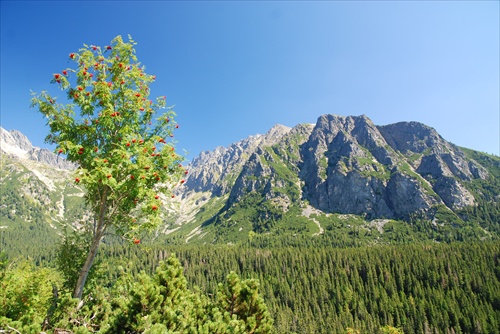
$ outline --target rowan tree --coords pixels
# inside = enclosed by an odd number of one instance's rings
[[[86,203],[94,218],[87,222],[91,228],[92,240],[85,263],[81,269],[73,295],[81,299],[86,279],[95,258],[100,242],[109,229],[136,244],[139,240],[134,238],[140,229],[154,229],[161,221],[160,209],[170,194],[173,186],[183,183],[182,174],[187,173],[181,163],[184,158],[174,150],[173,132],[178,126],[174,120],[175,114],[171,107],[167,107],[165,96],[150,99],[150,85],[156,77],[147,73],[137,58],[134,47],[136,43],[129,37],[128,42],[124,42],[121,36],[116,36],[108,46],[85,45],[77,52],[69,54],[69,62],[74,65],[53,74],[51,83],[56,85],[68,95],[60,100],[44,91],[39,94],[33,93],[32,103],[47,119],[50,130],[45,142],[56,145],[56,153],[65,155],[68,160],[78,165],[73,182],[84,190]]]

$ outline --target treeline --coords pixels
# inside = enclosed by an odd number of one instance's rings
[[[221,282],[229,271],[233,271],[245,278],[255,278],[259,280],[264,299],[274,319],[274,325],[278,333],[345,333],[346,328],[353,328],[365,333],[378,333],[382,326],[388,325],[400,328],[406,333],[500,333],[500,243],[495,242],[479,243],[421,244],[370,246],[346,249],[309,247],[295,248],[290,247],[260,248],[241,246],[206,246],[200,247],[180,246],[170,247],[158,245],[142,246],[109,245],[103,248],[101,272],[105,272],[107,281],[111,282],[119,277],[117,269],[136,272],[143,270],[151,272],[158,262],[173,253],[180,259],[190,286],[197,286],[209,294],[216,292],[216,282]]]

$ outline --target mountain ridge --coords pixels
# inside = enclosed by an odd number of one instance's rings
[[[47,149],[34,146],[28,138],[18,130],[14,130],[8,131],[1,127],[0,128],[0,152],[16,159],[23,160],[30,160],[40,162],[61,170],[70,170],[76,168],[76,167],[73,163],[69,162],[62,157],[53,153]]]
[[[366,115],[354,116],[321,115],[315,124],[302,124],[292,127],[277,124],[265,134],[250,136],[228,146],[202,152],[186,166],[189,173],[183,186],[175,190],[175,197],[164,204],[165,223],[155,235],[184,239],[188,242],[231,242],[231,238],[240,239],[249,232],[278,235],[308,231],[309,236],[330,235],[342,219],[352,221],[344,232],[349,233],[354,223],[365,229],[382,234],[395,221],[412,224],[419,221],[430,221],[432,226],[460,226],[469,224],[471,214],[478,206],[491,205],[495,216],[500,196],[494,196],[500,170],[500,158],[469,150],[465,151],[443,139],[433,128],[418,122],[401,122],[380,126],[375,125]],[[27,198],[32,197],[46,206],[45,220],[50,222],[53,216],[62,217],[74,226],[84,213],[80,189],[70,182],[69,176],[75,167],[54,153],[34,147],[26,136],[19,132],[0,129],[2,161],[9,161],[1,179],[3,185],[18,192],[20,186],[8,174],[42,185],[39,190],[20,190]],[[477,232],[484,236],[498,228],[494,223],[483,232]],[[60,171],[55,180],[46,168]],[[7,208],[3,208],[2,217],[8,216]],[[486,228],[474,225],[479,230]]]

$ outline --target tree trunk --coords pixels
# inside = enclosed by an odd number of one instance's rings
[[[82,298],[83,290],[90,270],[92,266],[99,247],[101,241],[104,235],[106,229],[105,220],[105,216],[107,205],[107,196],[108,188],[106,187],[103,194],[101,200],[99,213],[98,222],[97,226],[94,232],[92,244],[85,262],[79,274],[78,280],[75,289],[73,293],[73,297],[80,299]]]
[[[82,299],[83,289],[86,281],[90,270],[93,264],[101,239],[102,239],[102,235],[98,237],[96,233],[96,235],[90,249],[86,260],[80,272],[76,287],[74,291],[73,296],[75,298]]]

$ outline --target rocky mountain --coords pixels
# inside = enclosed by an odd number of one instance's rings
[[[485,179],[488,175],[485,169],[473,161],[468,160],[460,149],[445,141],[434,129],[419,123],[399,123],[381,127],[375,126],[366,116],[354,117],[343,117],[328,115],[320,117],[309,139],[302,148],[302,161],[299,175],[304,182],[304,198],[308,199],[314,207],[329,212],[364,214],[369,218],[406,218],[411,214],[419,212],[428,213],[434,207],[441,204],[452,210],[474,205],[474,196],[460,183],[475,178]]]
[[[2,241],[0,248],[4,247],[10,251],[12,255],[26,253],[26,249],[32,249],[31,255],[37,254],[43,246],[47,246],[47,240],[54,244],[54,237],[62,233],[67,223],[71,226],[78,225],[81,220],[86,218],[83,197],[83,191],[71,181],[72,170],[76,167],[67,161],[46,149],[34,147],[27,137],[18,131],[14,130],[10,131],[0,128],[0,235]]]
[[[9,157],[20,160],[28,160],[42,163],[47,165],[56,169],[69,170],[75,168],[75,165],[67,161],[63,158],[44,148],[34,147],[29,139],[22,133],[16,130],[8,131],[0,127],[0,153]]]
[[[475,238],[496,238],[500,236],[500,158],[458,147],[446,141],[431,127],[415,122],[402,122],[378,127],[366,116],[321,115],[315,124],[300,124],[292,128],[277,124],[264,135],[254,135],[226,147],[219,147],[212,151],[203,152],[188,165],[189,174],[183,187],[178,189],[175,197],[164,208],[167,218],[154,237],[164,237],[173,242],[237,242],[248,238],[249,233],[274,238],[293,237],[299,235],[321,238],[331,244],[361,236],[372,242],[390,242],[395,239],[425,239],[448,240]],[[57,223],[68,222],[74,225],[85,216],[81,190],[69,180],[73,166],[49,151],[34,147],[21,132],[1,130],[2,172],[0,182],[2,188],[1,225],[40,220],[57,230]]]
[[[311,216],[311,212],[324,217],[350,215],[361,216],[367,227],[373,220],[410,222],[418,219],[432,222],[433,226],[446,225],[454,226],[459,222],[464,222],[464,211],[483,205],[486,200],[498,209],[498,198],[490,191],[483,189],[484,184],[497,184],[499,180],[488,171],[499,169],[499,159],[491,156],[487,166],[474,159],[462,149],[446,141],[433,128],[417,122],[403,122],[378,127],[366,116],[352,116],[322,115],[315,125],[302,124],[292,128],[276,125],[265,135],[250,137],[227,148],[218,148],[211,152],[204,152],[189,165],[190,175],[182,194],[185,200],[184,207],[191,214],[179,217],[178,225],[196,221],[196,227],[187,234],[192,238],[194,230],[198,237],[220,225],[225,229],[232,226],[240,231],[246,230],[271,232],[284,221],[300,221],[304,216],[317,225],[318,232],[324,230]],[[192,198],[198,199],[188,204]],[[214,231],[216,235],[224,232]]]

